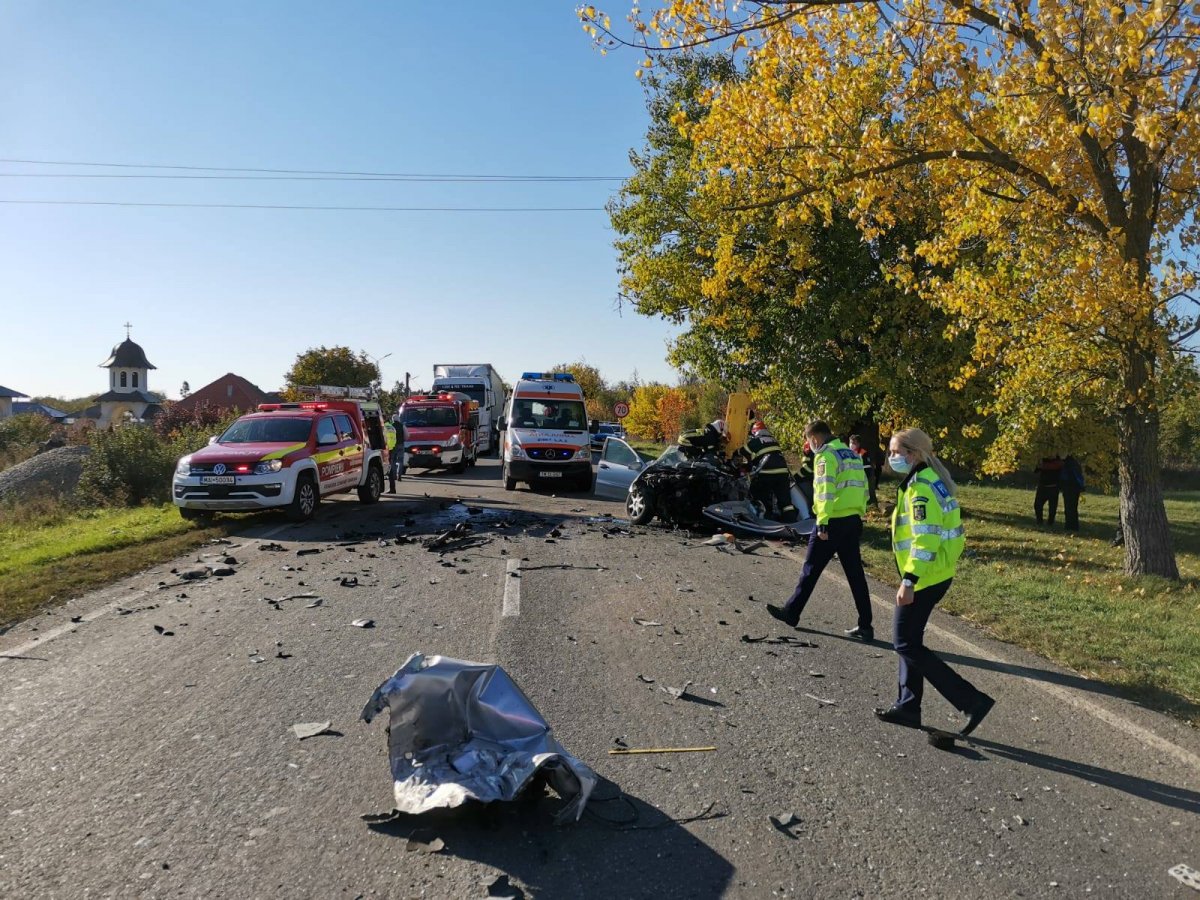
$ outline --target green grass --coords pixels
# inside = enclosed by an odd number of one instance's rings
[[[1122,574],[1123,550],[1111,546],[1117,511],[1116,497],[1084,495],[1080,510],[1081,532],[1070,534],[1063,532],[1061,514],[1055,530],[1037,527],[1032,516],[1033,490],[968,484],[959,491],[967,534],[967,548],[952,589],[940,607],[974,623],[1000,639],[1026,647],[1149,706],[1166,710],[1200,725],[1200,492],[1168,493],[1167,508],[1182,578],[1178,583],[1153,578],[1129,579]],[[897,580],[883,517],[873,512],[867,517],[876,523],[864,543],[864,560],[873,575],[890,584]],[[881,486],[880,497],[889,509],[895,498],[895,484]]]
[[[236,522],[222,519],[207,527],[184,521],[173,505],[78,511],[52,504],[26,509],[10,507],[0,510],[0,545],[6,548],[0,559],[0,626],[27,617],[54,602],[65,600],[176,556],[229,531]]]

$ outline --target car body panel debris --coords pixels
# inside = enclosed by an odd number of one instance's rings
[[[323,722],[298,723],[293,725],[292,729],[298,739],[303,740],[325,733],[331,728],[331,721]]]
[[[516,799],[539,771],[545,771],[550,785],[567,804],[557,817],[558,821],[578,821],[598,778],[589,767],[569,754],[553,737],[550,727],[502,667],[416,653],[390,678],[378,687],[362,712],[362,719],[369,723],[386,708],[390,712],[389,755],[397,810],[412,814],[459,806],[468,800],[487,802]]]
[[[1179,864],[1168,870],[1168,874],[1184,885],[1200,891],[1200,872],[1185,864]]]
[[[351,624],[355,627],[367,629],[373,628],[375,624],[373,619],[366,618],[355,619]]]

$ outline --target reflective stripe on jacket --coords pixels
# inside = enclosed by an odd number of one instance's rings
[[[384,432],[386,448],[390,451],[397,445],[397,435],[395,426],[390,422],[384,423]]]
[[[865,516],[867,502],[866,477],[862,461],[857,453],[838,440],[830,440],[815,456],[813,487],[814,495],[814,512],[818,526],[827,524],[830,519],[854,515]]]
[[[749,458],[753,475],[766,474],[790,474],[785,458],[777,441],[772,437],[763,437],[753,436],[748,439],[741,451]]]
[[[965,533],[961,523],[961,513],[957,499],[951,494],[933,469],[923,465],[911,473],[901,484],[892,518],[892,541],[897,567],[901,575],[913,577],[921,588],[940,583],[954,577],[957,561],[965,547]]]

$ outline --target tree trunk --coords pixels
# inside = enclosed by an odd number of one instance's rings
[[[1124,531],[1126,552],[1125,571],[1128,575],[1154,575],[1177,580],[1179,575],[1162,493],[1159,445],[1160,420],[1157,410],[1144,401],[1138,400],[1149,383],[1147,359],[1135,350],[1130,355],[1125,375],[1125,385],[1130,401],[1122,409],[1118,430],[1118,448],[1121,519]]]

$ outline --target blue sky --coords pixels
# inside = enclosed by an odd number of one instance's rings
[[[377,2],[127,3],[0,0],[0,157],[9,159],[374,172],[625,176],[630,148],[641,144],[646,122],[635,54],[597,55],[578,25],[571,2],[464,4]],[[315,345],[345,345],[381,358],[387,384],[409,372],[426,385],[434,362],[491,362],[510,380],[521,371],[584,358],[609,378],[675,379],[664,357],[671,326],[615,309],[617,272],[604,212],[509,213],[373,212],[16,205],[0,203],[0,384],[33,394],[78,395],[105,390],[105,374],[96,367],[125,335],[125,321],[155,366],[150,387],[174,397],[184,379],[195,389],[230,370],[274,389],[298,352]],[[10,177],[11,173],[172,174],[160,171],[0,163],[0,200],[46,200],[368,206],[601,207],[618,182],[501,184]]]

